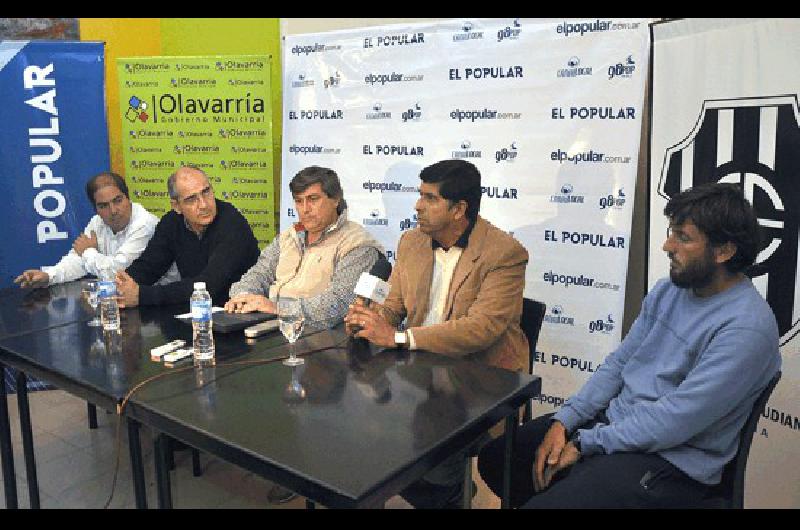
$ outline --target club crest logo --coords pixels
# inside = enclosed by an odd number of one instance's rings
[[[703,104],[694,127],[682,141],[666,150],[659,180],[658,193],[667,200],[684,189],[707,182],[738,183],[756,211],[761,231],[761,247],[751,274],[755,286],[766,299],[775,314],[781,336],[781,345],[787,344],[800,330],[800,283],[796,280],[800,250],[798,243],[800,212],[800,110],[796,95],[726,100],[707,100]]]

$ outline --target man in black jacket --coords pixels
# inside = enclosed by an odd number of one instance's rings
[[[215,199],[213,189],[206,174],[198,168],[184,165],[168,178],[168,189],[173,210],[164,215],[156,226],[154,234],[143,253],[124,271],[118,272],[116,278],[121,307],[185,303],[191,297],[194,282],[204,281],[215,305],[222,306],[227,300],[231,284],[240,278],[256,261],[259,255],[257,242],[247,221],[230,203]],[[182,280],[164,285],[154,285],[169,268],[175,261]]]

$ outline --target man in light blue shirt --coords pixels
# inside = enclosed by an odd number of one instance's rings
[[[516,435],[512,468],[512,505],[528,508],[557,508],[692,507],[704,498],[709,487],[719,483],[723,468],[736,454],[740,432],[758,396],[780,368],[779,334],[774,314],[743,271],[752,265],[759,250],[758,227],[755,215],[737,185],[716,183],[696,187],[674,196],[665,208],[670,230],[663,247],[670,260],[670,278],[660,280],[644,300],[641,312],[625,339],[580,390],[555,415],[546,415],[524,425]],[[495,493],[501,489],[502,438],[486,446],[479,456],[479,471]]]

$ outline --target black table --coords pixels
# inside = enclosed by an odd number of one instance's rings
[[[214,369],[190,370],[150,383],[133,396],[128,414],[157,430],[284,486],[311,500],[332,507],[377,507],[458,450],[463,450],[504,417],[507,430],[516,428],[518,408],[540,391],[540,378],[428,352],[377,351],[370,346],[353,348],[342,331],[333,329],[298,340],[298,352],[323,349],[305,357],[305,364],[292,369],[279,362],[250,366],[220,363]],[[156,438],[156,459],[160,507],[172,507],[163,443]],[[237,361],[248,362],[253,355],[245,355]]]
[[[0,289],[0,339],[17,337],[79,321],[88,321],[92,315],[89,307],[80,303],[81,289],[80,281],[52,287],[46,289],[24,290],[17,288]],[[16,484],[8,415],[5,379],[5,368],[0,363],[0,454],[2,461],[5,491],[6,507],[17,507]],[[18,397],[18,405],[27,409],[27,382],[24,372],[20,372],[17,377]],[[38,505],[38,488],[36,494],[31,497],[32,504]],[[23,435],[23,443],[26,447],[33,440],[26,440]],[[35,468],[32,475],[35,482]]]
[[[91,309],[80,301],[80,281],[28,292],[16,288],[0,290],[0,372],[7,366],[17,369],[18,406],[31,506],[39,507],[39,500],[31,421],[25,381],[26,373],[45,380],[89,402],[90,426],[95,405],[113,411],[128,392],[139,382],[170,369],[150,360],[149,350],[178,338],[191,342],[191,326],[174,318],[174,314],[185,313],[188,306],[141,307],[121,311],[121,333],[109,333],[85,324],[92,316]],[[255,340],[246,339],[240,332],[232,334],[215,334],[217,359],[231,359],[249,353],[267,355],[270,348],[286,343],[276,332]],[[17,507],[16,486],[4,377],[0,377],[0,448],[2,456],[6,506]],[[140,423],[126,417],[137,507],[147,507],[138,431]]]
[[[90,307],[81,300],[81,281],[76,281],[43,289],[21,289],[16,287],[0,289],[0,339],[19,335],[23,335],[79,321],[88,321],[94,316]]]
[[[146,307],[122,310],[121,334],[108,334],[86,325],[92,312],[80,302],[80,281],[39,291],[0,290],[0,363],[45,380],[96,405],[113,411],[135,385],[170,370],[172,374],[146,384],[133,396],[125,410],[137,507],[147,507],[138,431],[141,422],[156,430],[156,465],[160,507],[172,506],[166,465],[165,436],[169,436],[284,485],[311,500],[332,507],[377,507],[453,453],[466,448],[482,433],[504,417],[513,436],[518,407],[540,391],[540,378],[426,352],[377,351],[372,347],[341,348],[348,343],[340,329],[305,336],[297,344],[298,351],[319,350],[309,355],[304,366],[292,369],[281,364],[235,365],[285,357],[288,346],[278,332],[254,340],[245,338],[241,332],[215,335],[218,366],[212,369],[170,369],[150,360],[149,350],[179,337],[191,343],[191,326],[174,318],[186,306]],[[0,432],[7,507],[16,506],[16,492],[5,389],[0,387]],[[31,505],[38,497],[30,415],[23,383],[18,402]],[[306,390],[304,399],[284,395],[293,377]],[[506,480],[504,503],[507,507],[509,484]]]

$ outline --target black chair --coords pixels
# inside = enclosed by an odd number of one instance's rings
[[[542,302],[537,301],[523,297],[523,307],[520,325],[528,340],[529,352],[529,374],[533,374],[533,369],[537,343],[546,310],[546,305]],[[523,417],[523,422],[529,421],[532,416],[532,406],[530,400],[525,407]]]
[[[168,441],[167,450],[167,464],[170,471],[175,469],[174,452],[177,450],[191,449],[192,457],[192,464],[193,476],[198,477],[202,475],[202,469],[200,461],[200,454],[198,449],[187,446],[170,437],[167,437]],[[97,406],[87,401],[87,408],[89,429],[98,429],[96,407]],[[105,411],[110,415],[111,411]]]
[[[699,507],[704,508],[735,509],[743,509],[745,472],[750,449],[754,434],[756,430],[759,418],[764,410],[770,396],[781,377],[780,370],[772,379],[755,402],[752,410],[740,433],[739,440],[739,447],[733,459],[725,466],[720,483],[712,488]]]
[[[198,449],[187,445],[171,437],[167,436],[167,464],[169,471],[175,470],[174,451],[191,450],[192,462],[192,470],[194,478],[202,475],[202,469],[200,461],[200,453]]]
[[[546,310],[546,305],[542,302],[537,301],[527,298],[523,298],[523,307],[520,321],[520,325],[528,341],[529,367],[529,374],[533,374],[533,367],[538,337]],[[471,507],[471,502],[473,494],[472,487],[472,474],[473,460],[477,455],[481,447],[480,445],[476,444],[469,451],[465,466],[463,508],[467,509]],[[523,422],[531,420],[532,410],[531,402],[529,399],[525,406],[523,416]]]

